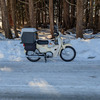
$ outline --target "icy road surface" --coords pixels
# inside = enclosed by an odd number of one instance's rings
[[[82,61],[84,62],[75,61],[69,62],[71,63],[64,62],[61,60],[54,60],[52,61],[50,60],[46,63],[43,61],[38,62],[34,63],[25,60],[21,62],[13,62],[5,61],[7,62],[0,61],[0,100],[100,100],[100,62],[97,61],[93,62],[88,62]]]

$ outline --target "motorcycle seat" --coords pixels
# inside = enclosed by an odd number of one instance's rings
[[[37,43],[40,45],[47,45],[49,43],[48,40],[37,40]]]

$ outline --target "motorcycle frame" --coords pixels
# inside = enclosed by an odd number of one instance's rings
[[[38,49],[40,53],[46,54],[48,52],[52,52],[53,53],[53,57],[57,57],[57,55],[60,55],[61,50],[66,48],[66,46],[70,46],[72,45],[68,43],[64,44],[63,45],[63,40],[61,36],[63,36],[60,32],[59,33],[58,37],[56,37],[56,40],[58,40],[58,45],[53,45],[52,47],[48,47],[48,45],[42,45],[36,44],[36,48]]]

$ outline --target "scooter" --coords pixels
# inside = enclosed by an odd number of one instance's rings
[[[26,50],[26,56],[29,61],[34,62],[38,61],[42,58],[40,57],[44,57],[45,61],[46,62],[47,62],[47,58],[57,57],[58,55],[62,58],[61,59],[67,62],[69,62],[73,60],[76,56],[76,52],[75,49],[70,45],[72,44],[66,43],[64,42],[62,36],[61,32],[55,32],[54,35],[55,38],[52,40],[40,40],[36,39],[36,41],[34,43],[34,48],[35,48],[34,50],[30,50],[26,49],[25,52]],[[24,49],[27,45],[23,44],[24,45]]]

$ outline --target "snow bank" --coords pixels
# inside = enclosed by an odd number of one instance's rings
[[[20,40],[10,40],[6,41],[0,41],[0,61],[18,61],[23,60],[21,59],[25,57],[24,52],[23,46],[20,44]]]
[[[4,40],[5,38],[5,37],[1,32],[0,34],[0,40]]]
[[[75,49],[77,53],[77,55],[75,59],[75,60],[80,61],[82,60],[87,61],[100,60],[100,39],[90,39],[86,40],[82,39],[77,39],[75,40],[71,40],[71,42],[70,42]],[[20,45],[20,40],[5,40],[7,41],[3,40],[5,41],[0,41],[0,61],[22,61],[26,59],[25,57],[23,45],[21,43]],[[58,57],[54,59],[59,59],[59,57]]]
[[[88,39],[86,40],[82,39],[78,39],[76,40],[72,40],[71,42],[72,46],[76,49],[77,53],[77,59],[82,59],[87,60],[87,59],[91,60],[89,59],[94,60],[100,60],[100,39]]]

